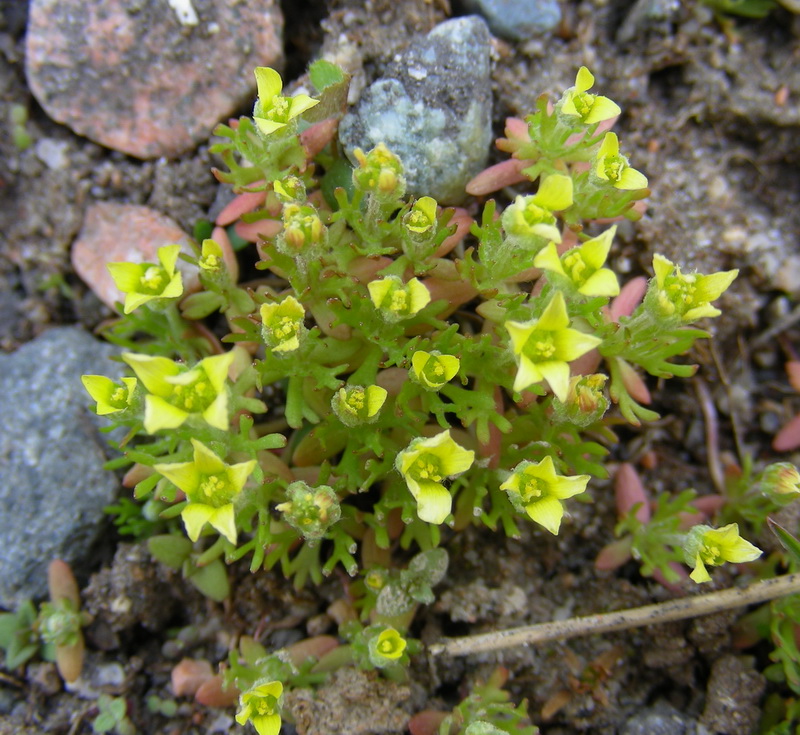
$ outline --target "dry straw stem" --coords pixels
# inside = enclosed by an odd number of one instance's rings
[[[765,601],[800,592],[800,572],[757,582],[742,588],[732,588],[716,592],[625,610],[527,626],[466,637],[446,639],[429,647],[431,655],[442,655],[459,656],[557,640],[563,640],[583,635],[610,632],[701,616]]]

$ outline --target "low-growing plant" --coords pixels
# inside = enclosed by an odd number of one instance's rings
[[[697,367],[680,361],[696,341],[710,336],[695,324],[721,314],[713,303],[728,289],[738,272],[690,273],[658,254],[653,258],[653,278],[622,285],[608,263],[619,218],[638,220],[649,188],[609,128],[621,110],[612,100],[591,92],[595,79],[585,67],[555,105],[544,95],[526,120],[511,119],[498,146],[512,157],[473,179],[467,191],[481,196],[513,183],[538,184],[535,193],[519,194],[501,214],[490,200],[476,223],[464,209],[440,207],[432,197],[408,198],[402,162],[383,145],[346,159],[335,140],[335,127],[345,105],[348,77],[324,61],[309,69],[318,96],[283,96],[280,75],[269,69],[256,69],[259,97],[252,115],[219,127],[214,151],[226,167],[214,173],[239,195],[220,214],[215,230],[184,255],[176,244],[160,248],[157,263],[112,263],[108,267],[124,298],[120,318],[105,332],[134,374],[118,383],[94,374],[82,379],[100,414],[129,429],[114,467],[133,465],[136,500],[163,503],[160,519],[181,518],[186,536],[166,533],[148,539],[153,556],[179,570],[214,600],[229,596],[225,565],[248,557],[251,571],[278,568],[300,588],[340,568],[359,579],[349,587],[353,613],[340,627],[343,644],[307,657],[267,651],[248,638],[233,652],[225,677],[240,693],[239,723],[252,722],[260,735],[278,733],[285,690],[317,684],[340,665],[358,665],[400,680],[420,644],[407,636],[416,608],[431,601],[448,565],[444,544],[451,534],[477,523],[518,537],[520,524],[531,522],[548,535],[569,532],[569,508],[592,491],[593,479],[608,477],[603,462],[613,444],[612,412],[633,425],[656,419],[642,374],[662,379],[691,376]],[[647,575],[685,561],[695,582],[706,582],[717,564],[754,560],[761,551],[740,536],[737,524],[685,523],[692,493],[662,498],[651,518],[624,518],[618,530]],[[486,690],[461,705],[439,732],[516,732],[525,714]],[[242,284],[231,236],[256,242],[258,279]],[[199,288],[189,289],[177,265],[180,258],[193,265]],[[153,526],[125,521],[139,536]]]

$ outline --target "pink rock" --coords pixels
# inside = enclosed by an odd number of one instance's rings
[[[187,254],[194,253],[189,246],[190,238],[174,221],[156,211],[144,206],[109,203],[92,204],[87,210],[81,230],[72,248],[72,264],[75,271],[103,302],[113,309],[115,302],[124,301],[124,296],[116,287],[106,266],[109,262],[148,262],[157,263],[157,250],[164,245],[179,243]],[[185,292],[193,290],[197,284],[196,268],[179,259],[178,268],[183,272]]]
[[[207,660],[199,660],[184,658],[174,667],[171,673],[171,683],[174,696],[194,696],[200,687],[206,682],[214,677],[211,665]]]
[[[276,0],[203,0],[185,0],[180,4],[154,0],[144,0],[133,13],[125,0],[31,0],[26,43],[26,72],[31,91],[50,117],[100,144],[142,159],[178,156],[208,138],[215,126],[255,97],[255,66],[282,66],[282,16]],[[178,9],[188,10],[179,18]]]

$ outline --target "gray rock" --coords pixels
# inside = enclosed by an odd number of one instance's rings
[[[637,713],[626,721],[619,730],[619,735],[709,735],[707,730],[694,719],[678,710],[668,703],[662,701]]]
[[[0,356],[0,486],[0,606],[11,609],[24,599],[46,597],[46,567],[53,558],[65,559],[78,573],[106,526],[102,508],[114,500],[118,482],[113,474],[103,470],[105,439],[97,430],[108,422],[93,415],[89,407],[91,400],[82,387],[81,374],[105,374],[117,380],[125,367],[108,359],[118,349],[102,343],[78,327],[55,327],[13,353]]]
[[[403,161],[410,194],[434,196],[440,203],[453,204],[463,200],[465,184],[485,166],[492,137],[492,106],[490,70],[490,36],[485,22],[477,16],[468,16],[441,23],[424,38],[414,41],[405,52],[392,60],[383,76],[366,90],[354,111],[345,116],[339,128],[340,137],[349,158],[356,147],[367,151],[382,142]]]
[[[548,34],[558,27],[561,20],[561,9],[558,0],[501,0],[464,0],[463,5],[468,12],[476,13],[485,18],[492,32],[497,36],[512,41],[525,41],[532,37]]]

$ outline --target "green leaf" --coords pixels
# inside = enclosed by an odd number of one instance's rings
[[[148,550],[154,558],[166,565],[176,570],[180,569],[191,553],[193,547],[191,542],[187,538],[169,534],[150,537],[147,542]]]
[[[346,76],[345,72],[338,66],[321,58],[310,65],[309,72],[309,76],[312,83],[316,89],[320,92],[324,91],[329,86],[340,83],[345,80]]]
[[[800,564],[800,541],[780,525],[770,518],[766,518],[769,527],[796,563]]]
[[[221,602],[230,595],[230,587],[224,563],[217,559],[206,566],[202,567],[195,567],[190,560],[184,561],[183,570],[184,576],[204,595],[217,602]]]

